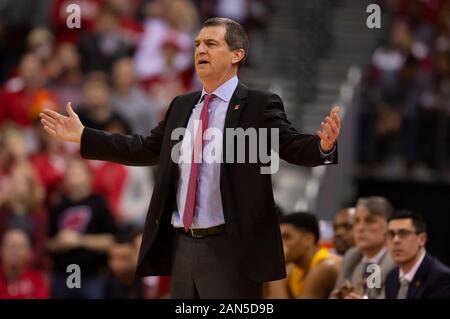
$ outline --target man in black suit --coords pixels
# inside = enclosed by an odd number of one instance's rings
[[[386,279],[385,286],[385,294],[387,299],[425,299],[434,298],[437,299],[450,299],[450,269],[443,264],[436,258],[429,255],[424,249],[427,238],[425,221],[420,214],[408,211],[399,211],[393,215],[390,219],[388,227],[388,246],[393,259],[398,266],[389,273]]]
[[[285,278],[285,268],[283,250],[270,175],[262,174],[265,165],[271,165],[259,158],[255,161],[250,160],[258,145],[272,145],[274,137],[280,146],[277,151],[282,159],[298,165],[312,166],[337,163],[337,139],[340,127],[339,108],[335,107],[321,125],[322,129],[315,135],[300,135],[287,119],[281,98],[274,94],[249,89],[238,81],[237,73],[248,52],[247,34],[239,23],[225,18],[213,18],[205,22],[195,41],[195,69],[204,86],[202,91],[176,97],[172,102],[164,120],[146,137],[137,135],[127,136],[84,128],[68,103],[66,116],[47,110],[41,116],[45,130],[51,135],[64,140],[81,143],[81,153],[84,158],[112,161],[129,165],[159,165],[142,241],[137,271],[139,276],[160,275],[171,275],[171,297],[176,298],[260,298],[262,294],[262,283]],[[227,133],[246,130],[251,139],[251,129],[256,129],[259,143],[254,140],[243,145],[234,143],[236,137]],[[172,137],[181,128],[186,128],[186,134],[180,143],[192,161],[180,161],[177,139]],[[214,143],[220,162],[206,160],[205,152]],[[223,137],[207,139],[209,127],[220,131]],[[271,130],[270,136],[267,140],[259,133],[262,129]],[[194,135],[194,147],[190,146],[190,135]],[[205,156],[205,160],[199,163],[198,156]]]

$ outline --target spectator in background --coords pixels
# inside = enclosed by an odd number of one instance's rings
[[[49,64],[50,79],[49,88],[61,103],[69,100],[76,106],[81,105],[83,101],[82,86],[82,82],[83,76],[81,68],[81,58],[76,46],[66,41],[58,46],[54,55]]]
[[[100,130],[106,130],[112,132],[121,132],[127,134],[131,132],[130,126],[129,125],[124,118],[114,111],[112,109],[109,103],[110,93],[107,77],[104,73],[98,72],[94,72],[87,75],[85,81],[83,89],[85,97],[85,104],[79,108],[79,118],[83,124]]]
[[[140,81],[147,85],[163,74],[167,64],[164,49],[164,44],[169,42],[175,44],[179,49],[176,53],[171,67],[173,73],[182,74],[183,72],[192,68],[192,55],[194,35],[195,30],[198,23],[198,14],[195,8],[189,0],[156,0],[149,3],[146,10],[149,15],[144,23],[144,33],[135,53],[134,58],[137,75]],[[187,79],[185,83],[190,83],[191,79]]]
[[[0,299],[44,299],[49,298],[50,294],[47,278],[40,272],[31,267],[32,251],[30,239],[23,230],[15,229],[9,229],[1,236],[0,265]]]
[[[29,127],[40,111],[46,108],[57,109],[57,104],[54,96],[48,90],[44,88],[44,80],[42,66],[39,58],[35,54],[29,53],[23,56],[20,63],[18,76],[11,79],[6,83],[3,91],[0,95],[0,125],[6,121],[11,121],[19,124],[24,127]]]
[[[101,71],[110,74],[113,63],[120,58],[131,54],[131,49],[123,37],[122,33],[120,31],[119,18],[116,12],[105,6],[99,13],[94,30],[88,33],[81,38],[79,45],[83,63],[83,68],[84,72]]]
[[[110,270],[106,283],[105,298],[110,299],[140,299],[144,298],[144,287],[143,280],[135,275],[138,255],[131,236],[127,236],[131,238],[118,239],[109,250],[108,263]]]
[[[138,43],[141,39],[144,29],[142,24],[137,20],[137,12],[139,4],[143,1],[139,0],[107,0],[106,5],[112,11],[117,14],[119,22],[119,30],[122,35],[122,37],[126,42],[128,46],[134,50]]]
[[[3,83],[5,79],[11,75],[10,73],[18,63],[21,55],[25,52],[26,48],[25,39],[30,30],[36,27],[46,25],[47,21],[47,16],[49,0],[22,0],[20,1],[1,1],[0,10],[0,18],[2,31],[0,37],[0,83]]]
[[[114,63],[112,75],[113,89],[111,99],[111,103],[112,109],[126,119],[129,124],[130,122],[131,132],[139,134],[148,134],[153,127],[157,125],[158,112],[162,110],[155,100],[147,97],[144,94],[137,85],[133,62],[130,58],[123,58]]]
[[[54,46],[54,37],[50,30],[41,27],[31,30],[27,37],[26,41],[27,45],[28,53],[32,53],[36,55],[39,59],[43,67],[43,74],[45,79],[47,79],[49,75],[48,65],[50,61],[53,54]]]
[[[151,192],[152,183],[149,170],[141,167],[128,168],[123,165],[110,162],[90,161],[89,164],[93,172],[93,191],[103,196],[106,200],[116,221],[121,228],[130,224],[136,224],[140,227],[148,208],[148,197],[142,196],[145,191]],[[79,108],[79,117],[81,122],[100,130],[106,130],[112,133],[130,134],[132,131],[129,124],[118,112],[114,111],[110,105],[109,89],[106,75],[100,72],[95,72],[88,75],[84,86],[84,90],[87,103]],[[132,106],[126,105],[126,109]],[[136,115],[132,117],[136,120]]]
[[[278,281],[272,282],[267,285],[267,298],[328,298],[338,276],[340,268],[341,258],[332,254],[327,249],[319,247],[319,225],[315,216],[308,213],[294,213],[283,218],[280,226],[284,249],[285,259],[287,266],[287,278]]]
[[[50,9],[52,30],[54,32],[57,44],[65,42],[69,42],[74,44],[78,43],[83,34],[93,30],[101,9],[104,4],[105,0],[70,0],[70,2],[66,0],[53,0]],[[80,17],[80,23],[83,28],[73,28],[71,29],[67,28],[67,16],[68,18],[67,8],[68,4],[75,4],[79,6],[82,13]]]
[[[354,246],[354,236],[353,231],[354,223],[355,207],[342,208],[337,214],[336,214],[333,225],[334,232],[333,237],[334,246],[336,251],[339,255],[344,255],[346,251],[350,248]]]
[[[68,154],[63,143],[50,138],[42,128],[39,121],[35,121],[33,127],[37,143],[36,150],[28,157],[35,170],[40,182],[45,189],[45,193],[46,195],[44,204],[47,208],[50,204],[54,204],[60,192],[60,188],[66,167]]]
[[[387,250],[386,244],[387,220],[394,210],[388,200],[382,197],[368,197],[359,199],[356,206],[354,229],[354,238],[356,247],[351,248],[346,253],[342,265],[341,271],[335,285],[335,288],[331,295],[332,298],[354,298],[356,299],[366,297],[372,299],[384,297],[384,284],[387,273],[395,266]],[[374,264],[380,266],[381,276],[381,287],[377,288],[366,287],[366,280],[370,273],[369,265]]]
[[[72,159],[68,164],[64,181],[65,189],[65,194],[60,203],[51,209],[50,219],[49,240],[46,246],[53,256],[54,266],[52,289],[53,297],[60,298],[104,298],[104,281],[102,274],[106,267],[106,254],[113,243],[116,226],[105,200],[101,197],[91,192],[91,176],[88,167],[82,159]],[[67,274],[66,269],[69,264],[76,264],[80,266],[82,272],[80,289],[69,289],[66,284]]]
[[[450,269],[438,260],[427,253],[425,249],[425,245],[427,240],[426,225],[425,221],[420,214],[407,211],[400,211],[390,217],[388,227],[388,245],[390,253],[397,266],[387,275],[385,289],[387,299],[427,299],[431,298],[440,299],[450,299]]]
[[[32,262],[38,264],[42,262],[44,250],[44,243],[46,236],[47,215],[43,206],[43,200],[45,195],[45,191],[41,184],[37,175],[28,159],[24,140],[20,130],[16,128],[7,126],[0,131],[0,147],[4,161],[2,165],[3,173],[0,173],[0,237],[6,229],[13,228],[18,228],[24,230],[32,239],[34,243]]]

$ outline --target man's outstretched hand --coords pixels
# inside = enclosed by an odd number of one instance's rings
[[[71,102],[68,102],[66,108],[68,116],[64,116],[54,111],[48,109],[44,109],[39,115],[41,119],[41,122],[45,130],[52,136],[60,140],[71,142],[75,142],[80,143],[82,134],[84,127],[81,122],[77,114],[73,110],[71,106]]]
[[[325,153],[331,151],[338,137],[340,129],[340,121],[339,114],[340,108],[336,106],[331,110],[330,115],[326,117],[324,122],[321,123],[322,130],[318,130],[317,134],[320,138],[320,146],[321,150]]]

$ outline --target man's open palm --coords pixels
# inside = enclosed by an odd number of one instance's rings
[[[81,122],[77,114],[73,110],[69,101],[66,107],[66,109],[68,116],[64,116],[54,111],[47,109],[43,110],[39,115],[44,128],[50,135],[56,138],[64,141],[75,142],[80,143],[82,134],[84,127]]]

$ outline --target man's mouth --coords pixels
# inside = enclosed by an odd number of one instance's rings
[[[200,61],[199,59],[197,64],[199,64],[200,65],[209,63],[210,62],[204,59],[200,59]]]

